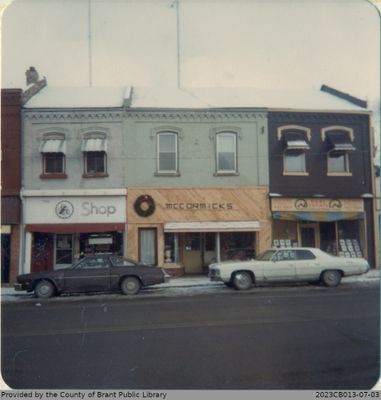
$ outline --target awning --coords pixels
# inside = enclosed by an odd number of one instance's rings
[[[89,223],[87,224],[27,224],[25,228],[27,232],[54,233],[60,234],[81,233],[87,233],[110,232],[124,232],[125,228],[125,224],[121,223],[95,223],[93,224]]]
[[[83,152],[100,152],[102,151],[107,152],[107,139],[103,138],[87,138],[89,139],[85,139],[82,141],[81,150]]]
[[[299,150],[307,150],[311,148],[305,140],[286,140],[287,148],[287,149],[294,150],[292,149]]]
[[[235,232],[250,231],[256,231],[260,230],[260,223],[257,221],[234,221],[230,222],[221,221],[217,222],[180,222],[164,223],[164,231],[167,232],[230,232],[237,231]]]
[[[273,219],[278,220],[284,220],[295,221],[299,220],[303,221],[330,222],[344,220],[355,220],[364,219],[364,212],[318,212],[286,211],[276,211],[272,213]]]
[[[46,139],[41,143],[39,151],[41,153],[61,153],[65,154],[66,152],[66,141],[62,139]]]
[[[306,150],[310,149],[310,147],[304,134],[300,132],[285,132],[283,135],[284,142],[287,150]]]
[[[330,133],[327,135],[329,142],[331,146],[331,150],[336,151],[351,151],[355,150],[355,148],[352,144],[348,134],[343,132],[344,133]]]

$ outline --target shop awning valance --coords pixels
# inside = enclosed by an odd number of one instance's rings
[[[125,230],[125,224],[121,223],[91,223],[87,224],[26,224],[26,232],[54,233],[60,234],[81,233],[88,233],[111,232],[115,232],[113,231],[122,232]]]
[[[87,138],[82,141],[81,150],[83,152],[98,152],[102,151],[107,152],[107,139],[105,138]]]
[[[258,231],[260,228],[260,223],[257,221],[231,221],[227,222],[223,221],[219,221],[217,222],[176,222],[168,223],[164,224],[164,231],[168,232],[230,232],[237,231],[235,232],[252,231]]]
[[[299,220],[304,221],[329,222],[345,220],[355,220],[364,219],[364,212],[313,212],[291,211],[277,211],[272,213],[273,219],[280,220],[298,221]]]
[[[306,150],[310,149],[310,147],[306,141],[304,140],[286,140],[287,148],[287,149],[292,150]]]
[[[40,146],[39,152],[42,153],[61,153],[66,154],[66,141],[62,139],[46,139],[44,140],[43,140]]]

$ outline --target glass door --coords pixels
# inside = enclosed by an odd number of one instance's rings
[[[146,264],[151,265],[157,265],[157,256],[156,233],[156,228],[139,228],[139,261]]]
[[[319,231],[318,224],[302,224],[304,225],[300,225],[300,245],[303,247],[320,247],[318,232]]]

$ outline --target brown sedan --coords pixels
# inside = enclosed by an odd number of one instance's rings
[[[169,278],[161,268],[150,266],[132,261],[119,256],[107,255],[101,255],[87,256],[77,262],[68,268],[50,271],[38,272],[19,275],[17,278],[17,282],[14,286],[15,290],[26,290],[28,293],[34,291],[37,297],[42,298],[47,298],[64,293],[98,292],[111,291],[120,291],[125,294],[130,295],[137,294],[143,286],[158,284],[165,282]]]

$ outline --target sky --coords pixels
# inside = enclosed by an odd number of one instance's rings
[[[176,87],[178,78],[177,69],[179,59],[180,85],[184,87],[201,86],[246,86],[264,88],[320,88],[321,84],[326,84],[353,95],[373,101],[379,99],[380,83],[380,18],[374,6],[365,0],[179,0],[179,44],[177,40],[177,23],[176,0],[0,0],[10,4],[3,14],[1,22],[2,42],[2,87],[25,87],[25,70],[33,64],[51,86],[122,86],[127,85]],[[89,46],[89,2],[91,6],[91,46]]]

